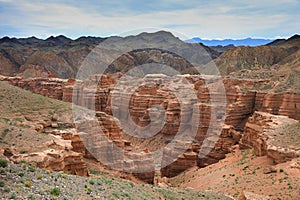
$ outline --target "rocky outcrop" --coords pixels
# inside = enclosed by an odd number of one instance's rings
[[[239,200],[271,200],[271,198],[267,196],[257,194],[250,192],[244,191],[243,194],[242,193],[238,199]]]
[[[37,167],[57,171],[63,171],[68,172],[72,174],[83,176],[87,176],[88,174],[88,170],[82,156],[82,154],[71,151],[63,150],[58,150],[51,149],[40,152],[39,152],[27,154],[17,154],[10,157],[10,160],[16,163],[18,163],[21,161],[25,161],[31,163],[35,163]]]
[[[46,150],[38,152],[19,154],[13,149],[6,149],[6,154],[9,159],[13,162],[18,163],[22,161],[25,161],[29,163],[34,163],[37,167],[57,171],[63,171],[68,172],[72,174],[83,176],[88,176],[88,170],[84,160],[83,159],[83,154],[73,151],[72,141],[63,139],[60,135],[52,135],[53,139],[45,143]]]
[[[85,157],[91,157],[86,149],[80,136],[82,133],[78,133],[75,128],[68,128],[70,129],[61,130],[55,129],[51,129],[49,132],[49,133],[54,135],[59,136],[64,140],[66,141],[70,141],[70,145],[72,146],[72,151],[79,153],[80,153]]]
[[[199,154],[200,145],[196,143],[191,144],[185,143],[183,142],[185,141],[172,141],[176,144],[176,148],[167,148],[169,147],[164,148],[163,157],[162,162],[161,177],[173,177],[188,169],[192,167],[197,166],[198,152]]]
[[[246,124],[244,132],[240,142],[240,147],[248,147],[253,148],[254,152],[257,156],[262,156],[266,155],[273,159],[275,163],[280,163],[285,162],[294,158],[300,157],[300,153],[299,146],[296,144],[299,136],[293,131],[292,127],[299,127],[299,122],[293,119],[291,119],[285,116],[281,116],[260,112],[255,112],[252,117],[251,116]],[[295,138],[291,137],[291,135],[294,135]]]
[[[18,76],[14,77],[2,77],[4,76],[0,77],[0,80],[3,81],[7,82],[15,86],[32,91],[33,92],[41,95],[60,100],[62,100],[63,94],[63,88],[66,84],[67,86],[68,81],[64,79],[52,78],[33,78],[25,79],[21,77]]]
[[[46,96],[74,103],[101,112],[97,113],[98,123],[95,124],[103,129],[104,135],[119,147],[139,153],[146,149],[151,152],[164,147],[180,132],[185,133],[190,133],[196,128],[197,132],[187,152],[182,152],[173,164],[168,167],[164,166],[163,172],[164,176],[173,176],[195,165],[202,167],[213,163],[223,158],[230,151],[230,147],[238,142],[242,130],[250,133],[244,136],[243,145],[254,147],[258,155],[266,155],[265,143],[251,133],[260,132],[262,124],[257,125],[248,120],[255,110],[275,114],[288,116],[295,119],[299,119],[298,107],[300,107],[300,94],[286,93],[282,94],[264,93],[253,90],[257,84],[267,84],[270,80],[253,80],[227,79],[223,80],[226,92],[226,112],[212,115],[212,107],[211,96],[208,85],[216,84],[217,80],[210,76],[192,75],[170,77],[157,74],[141,78],[126,76],[120,72],[115,74],[95,75],[85,80],[77,81],[73,79],[41,78],[26,79],[19,77],[0,77],[1,80]],[[82,153],[87,157],[94,158],[84,147],[80,139],[90,127],[85,127],[77,133],[65,137],[72,140],[75,151]],[[190,83],[195,90],[196,97],[188,102],[183,102],[177,98],[191,95],[184,87],[185,83]],[[206,156],[199,156],[200,145],[216,144]],[[211,122],[215,124],[221,123],[223,116],[225,121],[223,129],[217,130],[209,129]],[[149,132],[143,132],[144,136],[140,138],[138,127],[149,127]],[[176,153],[166,148],[164,155],[167,158]],[[199,123],[191,122],[192,116],[199,119]],[[219,102],[222,95],[217,93],[215,97]],[[156,137],[149,137],[152,132],[156,132]],[[205,137],[210,130],[210,137]],[[147,179],[151,177],[154,174],[149,174]],[[165,115],[160,111],[165,110]],[[111,119],[110,115],[116,117]],[[202,143],[206,139],[206,143]]]
[[[215,138],[207,139],[204,144],[199,141],[191,144],[185,144],[181,141],[176,141],[176,148],[172,149],[168,148],[165,148],[162,166],[164,166],[164,163],[172,163],[167,166],[161,169],[161,173],[162,177],[173,177],[186,170],[194,166],[205,167],[214,163],[215,163],[224,158],[227,153],[231,152],[232,146],[238,143],[240,137],[240,133],[234,130],[231,126],[225,125],[223,128],[221,133],[219,137],[216,135],[217,142],[214,142]],[[213,147],[206,144],[207,142],[213,142]],[[184,151],[184,153],[180,153],[177,157],[176,150],[179,152]],[[211,148],[207,153],[206,148]]]

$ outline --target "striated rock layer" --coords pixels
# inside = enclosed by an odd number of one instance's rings
[[[299,128],[300,126],[299,121],[283,116],[273,115],[268,113],[260,112],[255,112],[252,117],[251,116],[246,124],[244,132],[240,142],[240,147],[246,147],[253,148],[254,152],[257,156],[262,156],[266,155],[274,160],[275,163],[280,163],[288,161],[294,158],[300,157],[300,151],[298,142],[300,137],[297,132],[294,131],[294,127]]]
[[[24,161],[31,163],[35,163],[36,166],[40,168],[48,169],[56,171],[63,171],[68,172],[72,174],[83,176],[88,176],[88,170],[84,160],[83,159],[83,154],[73,151],[73,146],[72,148],[71,140],[65,140],[59,136],[53,136],[53,140],[48,142],[45,144],[49,149],[39,152],[21,154],[17,153],[14,149],[6,149],[4,153],[12,162],[18,163]]]
[[[134,170],[139,159],[143,158],[145,162],[139,165],[143,167],[153,167],[152,162],[157,166],[162,166],[162,176],[172,177],[193,166],[203,167],[216,162],[224,157],[226,153],[230,152],[232,145],[237,144],[241,136],[240,131],[246,131],[241,142],[244,146],[253,147],[257,155],[273,155],[278,158],[266,145],[264,134],[254,134],[262,131],[263,124],[250,123],[258,116],[259,111],[272,114],[287,116],[296,120],[300,120],[300,94],[285,93],[279,94],[264,92],[258,92],[254,89],[257,84],[269,83],[269,80],[254,80],[224,79],[225,97],[217,90],[215,91],[211,88],[217,88],[219,80],[214,77],[195,75],[191,75],[170,77],[162,75],[148,75],[143,78],[126,76],[121,73],[114,74],[95,75],[85,80],[46,78],[38,78],[24,79],[20,77],[7,77],[1,76],[0,80],[45,96],[77,104],[96,111],[102,111],[97,113],[97,122],[82,124],[78,134],[66,138],[71,139],[75,151],[82,153],[87,157],[95,157],[94,152],[103,151],[113,144],[131,153],[121,159],[117,159],[115,164],[119,170],[130,169]],[[86,136],[90,138],[98,137],[99,129],[91,132],[93,124],[101,127],[104,133],[103,138],[98,138],[94,147],[87,150],[82,147],[84,142],[79,140]],[[154,152],[158,150],[163,152],[161,164],[156,162],[147,152]],[[148,182],[152,182],[154,173],[137,173],[136,176]],[[179,133],[193,139],[189,142],[181,146],[182,139],[175,138]],[[222,102],[226,103],[225,111],[221,112],[222,105],[213,106],[215,102]],[[165,146],[172,140],[177,148],[170,148]],[[194,97],[185,87],[192,87],[195,93]],[[211,123],[222,128],[212,128]],[[110,139],[108,143],[103,143],[105,138]],[[112,155],[101,154],[101,156],[111,157]],[[189,97],[188,101],[182,97]],[[191,119],[198,119],[197,123]],[[274,158],[275,162],[282,162],[278,160]],[[195,131],[195,135],[191,135]]]

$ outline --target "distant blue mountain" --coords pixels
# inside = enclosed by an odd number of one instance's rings
[[[219,46],[217,45],[225,46],[229,45],[240,46],[258,46],[267,44],[275,40],[265,39],[256,39],[250,38],[233,40],[233,39],[215,40],[204,40],[200,38],[196,37],[191,39],[185,41],[185,42],[192,43],[202,43],[207,46]]]

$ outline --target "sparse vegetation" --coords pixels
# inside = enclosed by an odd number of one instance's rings
[[[25,181],[24,184],[25,186],[30,188],[31,186],[32,188],[32,182],[30,181]]]
[[[48,173],[48,170],[36,169],[34,173],[25,168],[23,168],[21,163],[16,165],[14,164],[10,165],[10,169],[7,175],[5,175],[8,182],[0,181],[0,190],[5,191],[4,195],[4,199],[9,199],[14,192],[15,194],[15,198],[20,200],[23,196],[28,199],[72,199],[76,198],[81,199],[93,199],[96,197],[101,197],[104,199],[150,199],[158,199],[162,197],[169,199],[206,199],[211,197],[213,199],[223,199],[223,195],[213,192],[200,192],[196,190],[169,188],[161,188],[146,184],[135,184],[130,181],[118,179],[112,180],[111,174],[100,175],[93,179],[86,177],[79,177],[72,175],[63,177],[61,172],[54,172]],[[57,179],[56,186],[53,188],[54,179]],[[15,186],[16,180],[20,180],[20,184],[16,185]],[[17,189],[23,186],[25,189],[21,190]],[[20,177],[20,173],[24,173],[24,176]],[[36,178],[39,181],[32,181]],[[28,167],[30,165],[26,163]]]
[[[92,185],[96,184],[95,183],[95,181],[91,179],[90,181],[89,179],[89,183]]]
[[[51,189],[49,190],[51,191],[49,191],[51,195],[55,196],[59,196],[61,192],[59,188],[55,187]]]
[[[4,187],[5,186],[5,182],[4,181],[0,181],[0,187]]]
[[[29,151],[24,150],[20,150],[19,152],[20,154],[24,154],[28,152]]]
[[[12,192],[10,196],[10,199],[17,199],[17,197],[15,193],[16,192]]]
[[[282,168],[278,171],[282,173],[285,171],[282,169]]]
[[[10,129],[6,128],[2,131],[1,135],[1,139],[4,139],[7,134],[9,131],[9,130]]]
[[[21,177],[23,177],[25,175],[24,172],[20,172],[17,174]]]
[[[87,186],[86,190],[87,188],[87,193],[89,194],[93,191],[91,187]]]
[[[7,160],[1,159],[0,160],[0,167],[5,168],[8,166]]]

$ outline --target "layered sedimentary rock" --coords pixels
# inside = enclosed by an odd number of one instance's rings
[[[204,167],[217,162],[222,159],[226,157],[224,156],[231,151],[232,146],[238,143],[240,139],[241,135],[239,131],[234,130],[232,126],[226,125],[224,125],[220,134],[216,140],[215,144],[211,150],[207,155],[199,153],[197,163],[199,167]],[[203,143],[201,147],[205,146]]]
[[[190,144],[183,141],[171,141],[176,143],[176,148],[164,148],[164,155],[162,165],[165,166],[161,169],[161,175],[167,177],[173,177],[184,171],[189,168],[194,166],[205,167],[211,164],[215,163],[224,158],[226,154],[230,152],[233,145],[237,144],[241,136],[239,132],[234,130],[232,126],[224,125],[222,129],[221,133],[209,134],[209,137],[203,138],[197,141]],[[163,165],[168,163],[172,163],[167,166]]]
[[[269,80],[254,80],[224,79],[225,95],[212,90],[219,80],[212,76],[191,75],[170,77],[162,75],[148,75],[143,78],[125,76],[121,73],[116,74],[94,75],[85,80],[41,78],[24,79],[20,77],[0,77],[1,80],[46,96],[73,103],[101,112],[97,113],[98,122],[94,124],[102,129],[104,134],[100,140],[108,138],[110,143],[99,142],[91,151],[98,151],[114,143],[116,146],[135,153],[126,158],[133,169],[139,158],[144,157],[146,161],[142,166],[150,165],[152,159],[146,154],[139,154],[145,150],[152,152],[161,148],[164,153],[165,158],[173,157],[177,150],[165,148],[166,144],[172,141],[179,132],[188,136],[196,130],[191,146],[186,147],[187,152],[182,152],[169,167],[165,166],[162,171],[164,176],[173,176],[190,167],[197,165],[201,167],[206,166],[223,158],[230,151],[230,147],[238,142],[240,135],[239,131],[249,132],[251,136],[244,136],[243,144],[254,148],[257,155],[265,155],[267,151],[263,137],[259,139],[253,136],[251,132],[260,132],[262,124],[251,123],[251,118],[245,126],[248,119],[256,110],[278,115],[284,115],[299,120],[300,94],[293,94],[289,93],[277,94],[254,91],[255,85],[269,83]],[[73,141],[74,151],[83,153],[87,157],[94,157],[84,149],[81,139],[92,125],[88,123],[84,128],[74,135],[63,136]],[[136,175],[149,182],[153,177],[153,173]],[[226,109],[221,112],[222,105],[212,106],[217,101],[226,103]],[[211,152],[200,153],[201,146],[207,147]],[[212,124],[220,125],[221,129],[210,128]],[[186,87],[194,88],[195,96]],[[115,165],[125,166],[123,161]],[[188,102],[181,97],[189,97]],[[96,129],[91,138],[97,133]],[[198,119],[197,123],[191,119]]]
[[[167,146],[164,150],[164,155],[162,161],[161,177],[171,177],[175,176],[189,168],[194,167],[192,166],[197,166],[197,160],[200,147],[200,145],[196,143],[191,143],[193,144],[186,143],[183,141],[174,141],[176,146],[176,148],[169,148]]]
[[[298,133],[293,131],[293,127],[299,127],[299,121],[283,116],[273,115],[268,113],[260,112],[255,112],[252,117],[251,116],[246,124],[245,130],[241,139],[240,144],[243,147],[248,147],[253,148],[255,154],[259,156],[267,155],[273,159],[275,163],[280,163],[285,162],[292,159],[300,156],[300,152],[299,147],[297,143],[299,139]],[[294,139],[291,135],[295,137]]]
[[[24,154],[20,155],[16,155],[10,158],[15,162],[19,162],[22,160],[32,163],[36,163],[37,167],[42,168],[48,169],[56,171],[63,171],[68,172],[72,174],[83,176],[87,176],[88,174],[88,170],[82,156],[82,154],[71,151],[57,150],[50,149],[43,152],[33,153],[26,155]]]
[[[256,98],[256,102],[255,106],[257,110],[277,115],[282,115],[287,116],[294,119],[300,120],[300,114],[299,110],[300,106],[300,94],[285,93],[275,94],[271,93],[267,94],[263,93],[258,93]]]
[[[85,107],[95,107],[96,110],[103,111],[110,113],[110,106],[111,94],[117,81],[123,75],[120,73],[110,75],[94,76],[84,81],[76,81],[72,79],[44,78],[35,78],[25,79],[21,77],[9,77],[1,76],[0,80],[45,96],[69,102],[76,101],[76,97],[79,99],[77,103],[81,104],[83,100],[86,104]],[[228,108],[226,124],[238,126],[240,122],[249,117],[254,110],[266,112],[273,114],[284,115],[299,120],[300,116],[296,109],[300,108],[300,94],[284,93],[280,94],[263,92],[249,91],[254,88],[255,84],[260,84],[270,82],[267,80],[250,80],[226,79],[223,81],[226,89],[226,93]],[[207,84],[204,77],[194,75],[186,78],[194,87],[197,91],[198,102],[209,103],[210,99],[210,92],[206,86]],[[90,84],[96,84],[97,88],[88,89]],[[137,78],[134,81],[139,81],[142,85],[145,81]],[[150,102],[154,104],[160,103],[158,98],[156,102]],[[242,87],[247,90],[246,92],[241,90]],[[80,99],[80,95],[85,97],[85,99]],[[95,103],[91,106],[89,102]],[[126,95],[124,91],[121,95]]]
[[[117,170],[133,174],[135,176],[141,180],[149,183],[153,183],[154,177],[154,162],[152,157],[148,154],[142,151],[138,152],[131,152],[132,147],[130,142],[121,138],[124,133],[123,133],[118,125],[118,120],[115,118],[103,112],[96,112],[95,118],[86,118],[86,116],[82,116],[82,118],[76,122],[76,127],[80,132],[80,137],[86,149],[91,156],[101,162],[105,166],[114,170]]]
[[[63,140],[70,141],[72,148],[73,151],[76,152],[81,153],[84,157],[88,157],[88,153],[84,145],[80,136],[80,133],[77,132],[75,128],[68,128],[70,129],[61,130],[55,129],[50,131],[51,134],[60,136]]]
[[[44,96],[48,96],[48,97],[57,99],[62,100],[63,94],[63,87],[66,85],[67,81],[66,79],[50,78],[36,78],[24,79],[21,77],[16,76],[18,77],[0,77],[0,81],[5,81],[15,86],[21,87],[21,88],[29,90],[35,93],[40,94]]]
[[[72,146],[70,140],[65,140],[58,136],[54,136],[54,139],[46,143],[48,149],[40,152],[36,152],[30,153],[20,154],[11,149],[6,150],[9,155],[9,159],[17,164],[21,161],[26,161],[30,163],[35,163],[37,167],[42,168],[48,169],[56,171],[63,171],[68,172],[72,174],[83,176],[88,176],[88,170],[84,160],[83,159],[83,154],[72,151]]]

